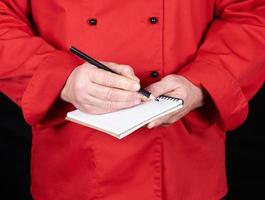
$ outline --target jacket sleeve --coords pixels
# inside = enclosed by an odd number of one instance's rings
[[[216,8],[215,13],[216,17],[209,29],[202,44],[197,53],[195,60],[180,70],[179,74],[184,76],[195,84],[200,85],[209,93],[217,113],[216,118],[219,125],[225,130],[231,130],[237,127],[244,122],[248,112],[248,102],[264,83],[265,77],[265,0],[216,0]]]
[[[48,113],[55,113],[51,116],[56,119],[55,115],[59,112],[48,112],[53,109],[55,104],[63,108],[67,107],[64,103],[60,101],[58,97],[62,88],[67,78],[71,72],[81,61],[64,51],[56,49],[42,38],[37,36],[29,20],[30,18],[30,6],[27,0],[1,0],[0,3],[0,91],[4,93],[12,99],[17,104],[22,107],[23,113],[26,120],[29,124],[33,125],[38,123],[47,116]]]

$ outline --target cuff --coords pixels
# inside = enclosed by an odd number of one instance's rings
[[[196,60],[183,68],[177,73],[183,76],[189,80],[196,85],[200,85],[206,90],[209,95],[208,105],[206,105],[201,109],[202,113],[198,110],[192,111],[184,120],[192,121],[191,118],[198,119],[194,121],[204,121],[203,124],[212,124],[215,120],[218,124],[224,130],[230,130],[234,129],[243,123],[247,116],[248,112],[248,102],[239,85],[236,79],[225,69],[221,66],[216,65],[207,61],[201,60]],[[207,119],[208,123],[204,120]],[[199,122],[196,124],[200,124]],[[209,105],[212,104],[213,106]]]
[[[53,124],[58,122],[64,120],[66,112],[72,109],[72,107],[70,104],[60,100],[60,93],[68,77],[71,73],[73,69],[82,63],[79,59],[70,54],[66,52],[60,51],[55,51],[45,58],[40,64],[29,83],[26,89],[22,99],[22,108],[25,119],[30,125],[35,125],[41,123],[47,124],[51,123]]]

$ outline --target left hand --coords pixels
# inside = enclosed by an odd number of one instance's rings
[[[162,125],[166,126],[175,122],[187,114],[191,111],[199,107],[203,106],[203,101],[204,97],[203,90],[199,87],[195,85],[188,80],[182,76],[176,75],[168,75],[158,82],[152,84],[146,88],[149,91],[155,96],[164,95],[180,98],[184,100],[184,104],[183,108],[173,113],[171,113],[155,120],[151,122],[146,126],[149,128],[153,128]]]

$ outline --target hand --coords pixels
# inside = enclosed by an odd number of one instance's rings
[[[175,122],[184,116],[191,111],[199,107],[203,106],[203,93],[202,89],[198,87],[193,84],[188,80],[182,76],[174,75],[169,75],[165,77],[160,81],[155,83],[149,86],[147,89],[149,91],[156,97],[160,95],[166,95],[183,99],[184,101],[184,107],[181,109],[173,113],[171,113],[167,115],[157,119],[151,122],[146,126],[149,128],[153,128],[162,125],[166,126]]]
[[[62,90],[60,95],[62,99],[73,104],[77,108],[82,111],[93,114],[99,114],[106,113],[140,104],[142,96],[137,92],[140,88],[139,79],[135,75],[133,70],[130,66],[126,65],[120,65],[115,63],[105,62],[101,62],[113,70],[120,74],[120,75],[115,74],[98,68],[88,63],[85,63],[75,68],[68,78],[64,87]]]

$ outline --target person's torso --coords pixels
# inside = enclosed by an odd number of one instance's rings
[[[215,125],[205,130],[201,133],[192,133],[186,129],[186,125],[179,121],[172,126],[153,129],[142,128],[122,140],[118,140],[110,136],[70,122],[65,122],[54,127],[38,128],[33,128],[32,171],[32,190],[36,200],[72,199],[87,200],[95,199],[114,200],[122,199],[131,200],[139,199],[148,200],[215,200],[224,195],[226,188],[224,160],[224,135]],[[175,73],[187,63],[192,61],[207,29],[208,24],[212,22],[214,13],[214,0],[162,0],[158,1],[136,0],[82,0],[78,1],[70,0],[39,0],[32,2],[33,20],[38,33],[48,42],[57,48],[67,50],[70,46],[74,46],[99,60],[131,65],[144,86],[159,80],[166,75]]]

